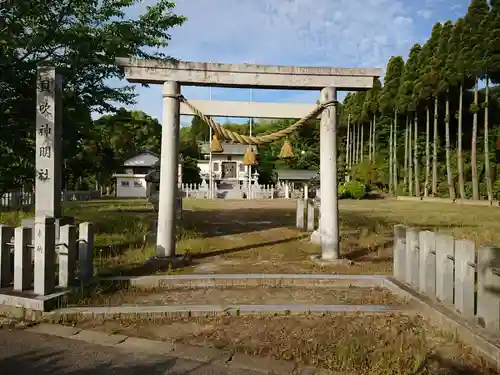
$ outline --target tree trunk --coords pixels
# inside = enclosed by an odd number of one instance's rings
[[[462,140],[463,124],[463,84],[460,84],[458,119],[458,131],[457,138],[458,136],[457,155],[457,164],[459,185],[460,199],[466,199],[465,190],[464,178],[463,163]]]
[[[425,164],[425,175],[424,196],[428,197],[429,190],[430,168],[430,109],[428,104],[426,107],[426,144],[425,153],[426,157]]]
[[[421,196],[420,192],[419,169],[418,146],[418,118],[417,113],[415,113],[414,122],[414,165],[415,187],[415,194],[418,198],[419,197]]]
[[[362,163],[364,159],[364,126],[361,126],[360,141],[360,162]]]
[[[346,155],[345,159],[346,169],[347,171],[349,169],[350,157],[350,135],[351,131],[350,124],[350,115],[348,115],[347,131],[346,142]]]
[[[484,124],[484,146],[485,168],[485,172],[487,188],[488,200],[491,202],[493,199],[492,183],[490,167],[489,148],[489,111],[488,107],[489,101],[489,77],[486,75],[485,99]]]
[[[393,174],[394,188],[396,195],[398,191],[398,173],[397,152],[397,145],[398,123],[398,112],[396,109],[395,113],[394,124],[393,149]]]
[[[449,92],[446,93],[445,116],[445,133],[446,161],[447,179],[449,194],[450,199],[454,200],[456,197],[455,186],[454,188],[453,182],[450,156],[451,158],[450,134],[450,109]]]
[[[373,160],[375,160],[376,148],[376,115],[374,112],[373,117],[373,123],[372,132],[373,132],[372,136],[372,140]]]
[[[435,97],[434,104],[434,111],[433,144],[432,176],[432,195],[435,196],[437,195],[437,185],[438,173],[437,169],[438,167],[437,163],[438,159],[437,153],[438,131],[438,99],[439,98]]]
[[[372,121],[370,121],[369,130],[369,161],[372,161],[372,129],[373,125]]]
[[[391,123],[390,126],[389,148],[389,179],[388,183],[389,187],[389,193],[392,194],[393,180],[393,123]]]
[[[408,182],[408,150],[409,134],[408,117],[406,117],[405,137],[404,144],[404,186],[406,189]]]
[[[352,167],[356,164],[357,152],[357,134],[356,129],[357,127],[355,123],[353,124],[352,135],[352,150],[351,167]]]
[[[479,188],[477,172],[477,139],[478,117],[478,113],[476,110],[473,115],[472,137],[471,140],[471,162],[472,184],[472,200],[479,200]],[[474,104],[478,107],[478,77],[475,77],[474,92]]]
[[[408,134],[408,188],[409,196],[413,196],[413,174],[412,153],[412,127],[410,123],[408,126],[409,131]]]

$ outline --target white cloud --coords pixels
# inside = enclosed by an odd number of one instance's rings
[[[432,10],[428,9],[421,9],[417,11],[418,15],[425,19],[429,19],[431,18],[433,14]]]
[[[384,68],[391,55],[406,55],[416,38],[414,22],[403,0],[177,0],[174,12],[189,18],[184,25],[171,30],[172,40],[167,50],[168,54],[183,60],[200,61],[213,61],[229,63],[251,63],[293,65],[354,67],[377,67]],[[152,87],[148,89],[138,88],[139,95],[137,107],[157,117],[161,117],[161,87]],[[270,101],[312,101],[316,94],[310,93],[284,92],[274,93],[263,91],[256,94],[255,100]],[[227,100],[248,100],[248,90],[231,90],[213,89],[214,99]],[[208,88],[182,88],[188,98],[208,99]],[[152,4],[155,0],[144,0],[143,5]]]

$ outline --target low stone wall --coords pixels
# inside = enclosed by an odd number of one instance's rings
[[[0,305],[14,305],[36,310],[44,310],[46,301],[52,296],[57,297],[73,286],[85,284],[91,281],[93,277],[93,265],[94,235],[92,225],[87,222],[80,223],[78,227],[73,225],[65,225],[60,227],[57,237],[56,232],[55,219],[47,217],[36,218],[33,226],[22,226],[15,228],[0,224],[0,286],[2,290],[0,294]]]
[[[473,321],[481,327],[495,331],[500,330],[500,247],[493,245],[483,245],[476,250],[475,244],[468,240],[458,240],[449,235],[427,231],[422,231],[397,224],[394,228],[394,240],[393,269],[394,277],[420,293],[437,300],[458,313],[465,319]]]

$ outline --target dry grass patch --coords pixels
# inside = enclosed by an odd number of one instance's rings
[[[69,305],[86,306],[108,306],[131,305],[152,306],[150,305],[212,304],[224,306],[233,305],[249,305],[264,304],[271,305],[296,304],[319,305],[383,305],[396,307],[404,305],[408,302],[398,298],[388,290],[380,287],[370,288],[353,287],[335,288],[269,287],[261,286],[256,287],[206,288],[172,288],[164,289],[158,288],[142,289],[132,288],[113,290],[102,290],[79,298]]]
[[[174,320],[125,322],[113,321],[101,323],[82,323],[81,326],[87,328],[91,327],[110,332],[200,346],[209,346],[246,354],[295,361],[299,363],[354,374],[367,374],[388,375],[399,374],[460,375],[496,374],[484,361],[472,354],[471,350],[457,342],[453,337],[428,326],[419,316],[414,317],[398,314],[375,315],[343,313],[320,317],[224,317]]]

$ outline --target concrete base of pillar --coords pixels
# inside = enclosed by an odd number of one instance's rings
[[[317,229],[311,234],[310,238],[310,242],[314,244],[320,245],[321,243],[321,241],[319,229]]]
[[[55,238],[57,243],[60,237],[60,228],[65,225],[74,225],[75,221],[74,217],[64,216],[66,217],[55,218]],[[22,220],[21,225],[25,227],[32,228],[34,228],[35,220],[34,216],[31,218],[27,218]],[[34,240],[35,236],[35,232],[33,230],[32,232],[32,239]]]
[[[146,269],[157,272],[159,271],[162,272],[182,268],[189,266],[192,262],[191,256],[182,254],[183,255],[177,255],[170,257],[164,257],[154,256],[148,259],[146,263]]]
[[[354,265],[354,262],[348,259],[343,258],[333,259],[325,259],[320,255],[314,255],[310,257],[312,261],[321,266],[339,266],[337,265],[346,266],[350,266]]]

